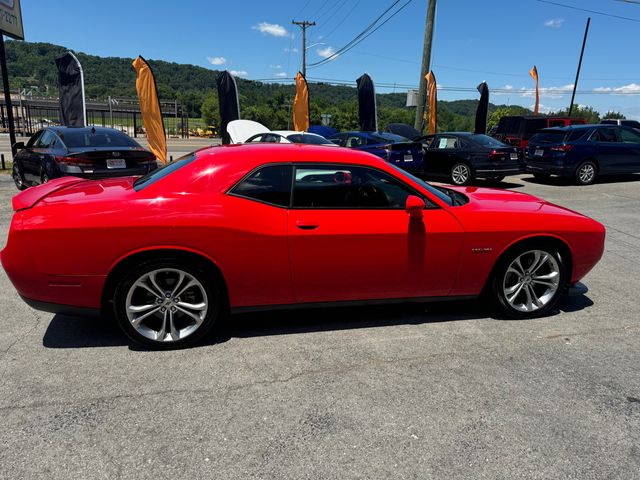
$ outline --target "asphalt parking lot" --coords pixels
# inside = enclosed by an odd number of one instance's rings
[[[511,177],[505,187],[531,193],[592,216],[606,225],[608,233],[604,260],[584,279],[588,293],[563,298],[558,312],[546,318],[523,321],[497,320],[477,303],[252,314],[236,317],[204,346],[182,351],[148,352],[129,345],[117,327],[105,321],[58,316],[34,311],[22,302],[4,273],[0,270],[0,479],[32,478],[243,479],[503,478],[560,479],[640,478],[640,176],[624,177],[587,187],[535,183],[531,176]],[[16,191],[8,175],[0,175],[0,247],[5,243],[11,213],[10,198]]]

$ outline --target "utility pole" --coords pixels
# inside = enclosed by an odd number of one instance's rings
[[[418,94],[418,101],[415,120],[414,127],[422,132],[424,124],[423,119],[425,109],[427,84],[425,76],[430,69],[431,52],[436,6],[436,0],[428,0],[423,52]]]
[[[588,34],[590,22],[590,17],[588,17],[585,30],[579,62],[578,66],[572,94],[571,101],[568,113],[569,118],[571,116],[574,103],[575,95],[579,78],[583,56]]]
[[[292,24],[297,25],[302,29],[302,74],[306,79],[306,29],[311,26],[316,26],[315,20],[314,22],[304,21],[300,21],[302,22],[292,20]]]

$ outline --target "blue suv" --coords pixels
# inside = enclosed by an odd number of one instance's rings
[[[606,125],[575,125],[566,127],[542,129],[531,138],[525,152],[526,171],[531,172],[537,179],[547,179],[551,174],[573,179],[579,185],[593,184],[599,175],[640,173],[640,131],[631,127]]]

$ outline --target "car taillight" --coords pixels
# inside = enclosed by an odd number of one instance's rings
[[[89,166],[93,165],[93,161],[86,159],[71,157],[56,156],[55,159],[58,164],[62,164],[68,166]]]
[[[156,159],[154,155],[150,155],[150,156],[137,159],[136,162],[139,164],[145,165],[146,164],[154,164],[156,163]]]
[[[495,159],[499,158],[503,156],[503,153],[496,150],[492,150],[489,155],[490,160],[491,159]]]
[[[572,149],[572,145],[568,144],[564,144],[559,146],[554,146],[550,147],[550,150],[555,151],[563,152],[567,152],[571,150]]]

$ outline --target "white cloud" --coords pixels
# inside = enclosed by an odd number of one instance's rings
[[[610,92],[614,93],[623,94],[640,93],[640,85],[635,83],[630,83],[632,84],[625,85],[618,87],[613,88],[611,87],[598,87],[594,89],[594,91],[601,92]]]
[[[294,47],[295,48],[286,48],[283,50],[287,53],[291,52],[292,53],[297,53],[299,51],[298,49]]]
[[[547,87],[539,88],[539,92],[540,98],[562,98],[566,93],[570,93],[573,89],[573,84],[569,84],[564,86],[552,87]],[[530,87],[521,87],[520,92],[522,97],[535,97],[535,89]]]
[[[285,78],[287,75],[287,73],[285,72],[277,72],[276,74],[275,72],[275,77]]]
[[[277,69],[282,69],[282,65],[278,64],[272,64],[268,66],[270,67],[268,68]]]
[[[266,34],[278,37],[284,37],[288,35],[287,30],[282,26],[278,24],[272,24],[265,22],[261,22],[251,28],[259,31],[264,34]]]
[[[545,104],[539,104],[539,113],[545,114],[549,114],[554,112],[554,110],[552,107],[544,105]],[[532,104],[528,106],[529,109],[533,111],[535,107],[535,104]]]
[[[553,18],[544,22],[544,26],[552,28],[560,28],[563,24],[565,20],[566,19],[560,18]]]
[[[503,87],[506,90],[512,90],[514,89],[513,85],[507,84]]]
[[[227,62],[226,58],[221,56],[219,57],[212,57],[208,56],[207,59],[212,65],[216,65],[217,66],[225,64]]]
[[[331,57],[331,56],[335,54],[335,50],[332,46],[328,46],[326,47],[317,49],[317,53],[320,57],[325,58]]]
[[[247,76],[248,74],[248,72],[244,70],[230,70],[230,73],[234,76],[241,76],[239,77]]]

